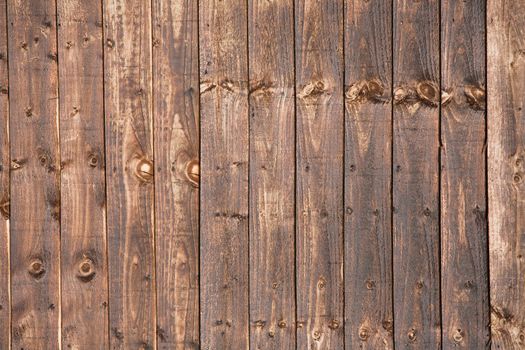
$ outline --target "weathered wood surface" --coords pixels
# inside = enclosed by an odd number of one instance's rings
[[[344,327],[343,238],[343,193],[344,118],[343,85],[344,81],[343,38],[343,0],[331,0],[320,2],[313,0],[296,0],[295,13],[296,43],[296,115],[297,121],[296,162],[297,170],[296,239],[297,291],[297,349],[339,349],[344,347]]]
[[[57,2],[58,30],[59,82],[61,174],[61,203],[68,203],[61,208],[61,298],[62,349],[78,349],[82,348],[101,349],[108,347],[108,284],[106,253],[106,213],[104,143],[102,2],[73,0]]]
[[[153,138],[151,53],[152,47],[151,10],[149,2],[140,0],[105,0],[103,10],[105,43],[104,56],[105,127],[107,197],[107,223],[109,278],[109,321],[111,349],[156,348],[156,321],[154,231]]]
[[[498,1],[490,0],[488,4],[487,22],[488,46],[487,54],[488,84],[488,140],[489,242],[492,349],[522,349],[525,345],[525,294],[523,288],[525,281],[524,251],[525,217],[525,25],[525,2],[518,0],[506,0]]]
[[[250,287],[250,346],[254,349],[295,349],[295,263],[294,259],[295,237],[295,127],[294,108],[295,104],[294,87],[294,36],[293,1],[269,2],[265,0],[250,0],[248,13],[250,78],[249,96],[250,116],[250,163],[249,167],[250,199]],[[281,34],[275,36],[274,29]]]
[[[54,349],[59,348],[60,310],[60,164],[58,129],[58,87],[55,1],[34,1],[8,0],[9,68],[10,132],[10,190],[11,194],[10,209],[10,243],[12,287],[12,320],[11,325],[12,347],[19,349]]]
[[[161,0],[153,2],[153,108],[155,163],[155,202],[157,299],[157,340],[159,349],[197,349],[199,344],[199,217],[199,106],[198,41],[198,0]]]
[[[0,0],[0,110],[0,349],[8,349],[10,346],[10,277],[9,254],[9,196],[10,192],[9,181],[9,169],[10,165],[9,146],[9,107],[8,92],[9,88],[8,79],[8,62],[7,41],[8,37],[7,32],[8,28],[6,15],[7,5],[6,0]]]
[[[366,2],[353,0],[346,2],[345,17],[345,186],[345,311],[346,318],[345,329],[346,349],[393,349],[392,283],[391,196],[392,106],[391,102],[392,82],[392,1],[376,1]]]
[[[452,349],[458,347],[469,349],[483,349],[489,347],[489,309],[486,205],[487,201],[485,180],[486,170],[485,138],[486,134],[485,91],[485,0],[470,1],[451,0],[441,2],[441,82],[442,86],[441,117],[441,276],[443,349]]]
[[[247,1],[199,0],[200,93],[201,115],[201,155],[200,220],[201,224],[200,243],[201,346],[203,350],[224,349],[247,349],[249,345],[249,293],[248,198],[249,146],[247,20]]]
[[[393,127],[393,257],[394,279],[394,317],[395,347],[399,349],[439,348],[441,343],[440,300],[439,172],[439,119],[440,87],[439,0],[424,0],[417,2],[406,0],[394,0],[393,69],[394,100]]]

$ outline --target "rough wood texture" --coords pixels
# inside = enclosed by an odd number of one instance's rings
[[[297,349],[341,349],[344,345],[343,315],[344,311],[343,256],[343,156],[344,152],[343,59],[343,0],[316,1],[312,0],[298,0],[295,9],[296,44],[297,162],[296,262],[297,268],[297,345]]]
[[[295,267],[294,254],[295,230],[294,174],[295,170],[294,65],[294,43],[293,0],[270,2],[263,0],[249,0],[250,121],[250,301],[251,349],[295,349]]]
[[[391,158],[392,130],[391,123],[392,61],[391,57],[392,19],[392,1],[374,1],[368,2],[354,0],[346,2],[345,15],[345,100],[346,104],[345,173],[345,317],[346,349],[393,349],[392,282],[391,197]]]
[[[400,349],[439,348],[441,340],[440,317],[439,172],[439,111],[440,95],[439,72],[439,0],[423,0],[418,2],[406,0],[394,0],[394,32],[393,65],[394,71],[393,178],[393,216],[394,314],[395,348]]]
[[[240,0],[225,1],[219,0],[200,0],[199,40],[200,54],[201,134],[201,209],[200,213],[201,227],[201,328],[201,345],[204,350],[225,349],[247,349],[249,345],[248,240],[248,182],[249,136],[248,119],[247,2]]]
[[[151,70],[151,15],[150,2],[139,0],[111,0],[104,2],[105,66],[105,111],[107,187],[107,216],[109,279],[110,344],[112,349],[156,348],[155,270],[153,212],[154,203],[153,172],[153,152],[151,100],[152,93]]]
[[[58,132],[58,99],[56,25],[55,1],[38,0],[32,1],[8,0],[10,130],[11,180],[11,250],[12,302],[12,347],[18,349],[55,349],[59,348],[60,283],[59,258],[60,236],[60,164]]]
[[[65,203],[61,211],[61,247],[62,347],[76,349],[82,348],[99,349],[108,348],[107,267],[106,259],[104,143],[102,3],[97,1],[70,0],[58,2],[58,49],[60,60],[59,68],[60,144],[62,169],[61,174],[61,203]]]
[[[10,346],[10,288],[9,247],[9,169],[10,165],[9,148],[9,129],[8,72],[7,32],[8,28],[6,14],[6,0],[0,0],[0,109],[0,349],[8,349]]]
[[[198,21],[198,0],[161,0],[153,2],[153,79],[154,141],[156,166],[155,181],[155,202],[157,298],[157,340],[159,349],[198,349],[199,345],[199,193],[199,134]]]
[[[485,159],[485,0],[468,1],[449,0],[442,2],[441,15],[441,75],[442,79],[441,148],[441,235],[442,315],[443,349],[463,348],[470,349],[481,349],[489,347],[489,308],[487,243]]]
[[[525,96],[525,2],[518,0],[489,0],[488,5],[487,21],[488,39],[488,77],[488,159],[490,272],[492,349],[522,349],[525,345],[525,294],[523,288],[525,284],[525,265],[523,264],[525,245],[523,238],[525,233]]]

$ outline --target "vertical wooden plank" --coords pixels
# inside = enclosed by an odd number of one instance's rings
[[[296,30],[297,152],[297,213],[297,249],[296,255],[297,273],[297,349],[341,349],[344,345],[343,316],[344,308],[343,257],[343,177],[344,133],[343,86],[344,82],[343,37],[343,0],[318,1],[312,0],[297,0],[295,10]]]
[[[392,1],[367,1],[347,0],[345,11],[345,67],[346,101],[345,174],[345,313],[346,317],[345,332],[347,349],[361,348],[368,349],[393,349],[392,283],[391,194],[392,107],[391,102],[392,80]]]
[[[6,0],[0,0],[0,101],[0,210],[0,348],[7,349],[10,347],[10,279],[9,256],[9,196],[10,192],[9,183],[9,170],[10,166],[9,147],[9,112],[8,89],[8,71],[7,32],[8,28],[6,15],[7,15]]]
[[[55,349],[59,347],[60,284],[59,257],[60,235],[60,166],[58,128],[58,99],[56,29],[56,12],[55,1],[44,1],[8,0],[9,38],[10,126],[11,184],[11,239],[12,311],[12,347],[19,349]]]
[[[223,1],[219,0],[199,0],[200,83],[201,119],[201,159],[202,175],[200,201],[201,241],[201,345],[203,349],[245,349],[249,347],[248,263],[248,161],[249,157],[247,43],[247,2],[242,0]]]
[[[58,31],[60,111],[60,144],[62,165],[61,178],[61,201],[64,205],[61,214],[61,249],[62,345],[63,349],[74,348],[104,349],[108,347],[107,278],[105,214],[104,130],[103,77],[102,1],[91,1],[71,0],[58,2]]]
[[[525,345],[525,294],[523,288],[525,284],[525,267],[523,263],[525,248],[525,96],[525,2],[518,0],[489,0],[488,5],[487,29],[488,37],[487,63],[488,75],[488,163],[490,270],[492,349],[522,349]]]
[[[197,349],[199,345],[199,259],[199,193],[198,189],[199,177],[199,129],[198,86],[198,0],[161,0],[153,2],[153,29],[154,33],[153,66],[153,80],[154,138],[156,169],[155,179],[156,227],[157,318],[158,322],[157,333],[158,349]]]
[[[156,341],[154,227],[153,149],[151,103],[152,92],[151,69],[151,10],[149,1],[135,0],[104,0],[103,16],[105,41],[104,58],[106,157],[108,258],[109,278],[109,310],[110,344],[112,349],[145,348],[156,348]]]
[[[249,8],[250,116],[250,298],[251,349],[295,349],[295,263],[294,258],[295,228],[294,175],[295,171],[294,64],[294,35],[293,0],[270,2],[263,0],[249,0]]]
[[[450,349],[458,347],[469,349],[481,349],[489,347],[489,306],[486,207],[485,150],[485,0],[465,2],[458,0],[441,0],[441,82],[442,86],[441,141],[441,265],[442,317],[443,349]]]
[[[394,303],[395,347],[401,349],[439,348],[441,343],[440,314],[439,173],[439,112],[440,94],[439,71],[439,0],[424,0],[417,2],[409,0],[394,0],[394,33],[393,62],[394,73],[393,156],[393,223]]]

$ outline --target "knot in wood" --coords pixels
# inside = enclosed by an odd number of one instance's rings
[[[8,220],[10,216],[10,201],[8,196],[5,196],[0,202],[0,213],[4,219]]]
[[[485,106],[485,90],[479,87],[475,86],[468,85],[464,87],[464,93],[466,97],[467,101],[468,104],[474,109],[479,110],[483,110]]]
[[[380,80],[376,79],[370,80],[362,80],[355,83],[350,86],[345,94],[345,96],[349,103],[355,103],[360,102],[364,100],[369,100],[375,102],[382,102],[387,100],[383,97],[384,91],[384,85]]]
[[[29,274],[33,277],[38,279],[38,278],[42,277],[45,272],[45,269],[44,264],[42,260],[38,258],[35,258],[30,262],[28,270]]]
[[[376,285],[375,281],[371,280],[367,280],[366,283],[366,287],[368,290],[372,290],[374,289]]]
[[[407,334],[408,341],[412,343],[416,341],[417,337],[417,333],[415,329],[410,329],[408,333]]]
[[[200,175],[200,165],[198,160],[194,159],[189,161],[186,165],[185,175],[189,182],[195,187],[199,187]]]
[[[416,91],[421,101],[425,103],[430,106],[437,106],[439,102],[439,96],[440,96],[438,92],[439,90],[436,84],[430,81],[419,82],[416,86]]]
[[[328,327],[329,328],[333,330],[335,330],[339,328],[340,326],[340,324],[338,320],[334,319],[329,322]]]
[[[321,332],[319,330],[315,330],[312,335],[313,339],[317,341],[319,341],[321,337]]]
[[[453,335],[453,339],[455,343],[460,343],[463,339],[463,331],[460,329],[456,329]]]
[[[95,271],[94,264],[92,260],[88,258],[84,258],[79,264],[78,267],[78,271],[77,275],[82,281],[86,282],[90,280],[94,277],[95,273]]]
[[[299,98],[317,97],[325,93],[326,93],[327,90],[323,81],[316,81],[305,85],[301,91],[298,95]]]
[[[370,330],[366,327],[362,326],[359,330],[358,336],[361,341],[366,341],[369,339],[370,335]]]
[[[153,163],[149,160],[145,158],[141,158],[137,163],[135,171],[135,174],[141,181],[146,182],[151,182],[153,178],[154,172],[153,167]]]
[[[324,289],[326,286],[326,282],[324,278],[320,278],[317,285],[319,289]]]
[[[88,165],[93,168],[96,168],[98,165],[98,157],[94,154],[90,154],[88,158]]]
[[[284,320],[280,320],[278,323],[278,327],[281,328],[285,328],[287,324],[286,323]]]
[[[447,104],[451,102],[453,95],[454,94],[450,91],[448,91],[442,90],[441,95],[441,102],[442,106],[446,106]]]

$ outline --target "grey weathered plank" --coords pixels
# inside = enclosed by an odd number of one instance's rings
[[[58,2],[58,51],[60,59],[59,69],[60,145],[62,167],[61,176],[61,201],[64,205],[61,211],[61,253],[62,345],[63,349],[74,348],[102,349],[108,347],[107,267],[106,253],[104,132],[102,2],[92,1],[71,0]]]
[[[157,301],[157,340],[159,349],[197,349],[199,345],[199,201],[199,162],[198,23],[197,0],[161,0],[153,2],[153,35],[154,39],[153,58],[153,100],[155,163],[155,202]]]
[[[345,311],[346,319],[345,328],[346,348],[393,349],[392,279],[391,194],[392,106],[391,102],[392,82],[392,1],[368,1],[348,0],[345,9],[345,74],[346,96],[345,178]]]
[[[12,347],[18,349],[55,349],[59,348],[60,282],[59,260],[60,234],[60,166],[58,128],[58,99],[56,25],[55,1],[38,1],[8,0],[8,7],[10,131],[11,180],[10,184],[11,200],[11,237],[10,241],[11,257],[12,295]]]
[[[201,252],[200,264],[201,280],[201,345],[203,349],[247,349],[249,344],[248,245],[248,187],[249,131],[248,127],[247,2],[240,0],[225,1],[217,0],[200,0],[199,7],[200,83],[201,109],[201,186],[200,190]]]
[[[8,60],[7,43],[8,39],[7,32],[8,28],[6,14],[6,0],[0,0],[0,110],[0,348],[7,349],[10,347],[10,312],[11,308],[10,299],[10,280],[9,257],[9,196],[10,192],[9,183],[9,169],[10,165],[9,148],[9,124],[8,77]]]
[[[344,311],[343,255],[343,177],[344,131],[343,86],[344,82],[343,37],[343,0],[318,1],[312,0],[296,0],[295,15],[296,39],[296,58],[297,148],[296,152],[297,180],[296,230],[297,298],[297,349],[341,349],[344,345],[343,315]]]
[[[252,349],[295,349],[295,266],[294,255],[295,227],[294,174],[295,170],[294,65],[294,43],[293,0],[270,2],[264,0],[249,0],[249,40],[250,84],[250,216],[250,344]]]
[[[525,342],[525,294],[522,289],[525,282],[524,248],[525,220],[525,85],[525,2],[518,0],[489,0],[488,5],[487,21],[488,45],[487,55],[488,119],[488,158],[489,242],[492,349],[523,349]]]
[[[441,80],[443,94],[441,120],[441,277],[443,349],[460,347],[470,349],[482,349],[489,347],[489,308],[486,206],[485,125],[485,0],[470,1],[449,0],[441,2]]]
[[[395,348],[439,348],[441,341],[440,313],[439,190],[439,115],[440,91],[439,0],[424,0],[417,2],[406,0],[394,0],[394,31],[393,63],[394,91],[393,138],[393,247],[394,281],[394,314]]]
[[[151,35],[151,10],[149,1],[135,0],[105,0],[103,12],[105,41],[104,58],[106,167],[108,256],[109,280],[109,310],[110,344],[112,349],[145,348],[156,348],[154,227],[153,148],[152,126]]]

